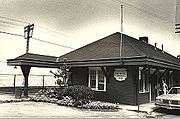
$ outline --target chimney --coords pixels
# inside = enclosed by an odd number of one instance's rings
[[[155,46],[155,51],[157,48],[157,44],[156,42],[154,48]]]
[[[141,41],[147,43],[148,43],[148,37],[144,36],[145,37],[139,37],[139,41]]]

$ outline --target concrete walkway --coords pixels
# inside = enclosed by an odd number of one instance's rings
[[[152,113],[155,108],[156,110],[156,107],[154,103],[145,103],[147,104],[143,104],[139,105],[139,112],[143,112],[149,114],[151,114]],[[121,109],[126,109],[124,110],[134,111],[138,112],[138,106],[126,105],[122,104],[118,104],[120,110]]]

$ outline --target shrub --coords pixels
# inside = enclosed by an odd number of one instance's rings
[[[74,85],[76,86],[71,86],[67,87],[64,89],[63,90],[59,88],[54,88],[42,90],[38,91],[34,96],[29,99],[32,101],[39,102],[43,102],[54,103],[59,105],[70,106],[83,108],[88,109],[95,109],[99,110],[104,109],[111,110],[118,109],[117,105],[115,104],[105,102],[97,101],[92,101],[92,100],[94,97],[94,91],[90,88],[85,86],[79,85]],[[60,98],[58,98],[58,94],[59,96]]]
[[[70,86],[65,88],[65,89],[62,90],[62,94],[63,96],[67,96],[71,97],[76,101],[78,101],[75,103],[82,102],[86,102],[94,98],[94,93],[92,89],[88,87],[81,85],[73,85],[75,86]]]

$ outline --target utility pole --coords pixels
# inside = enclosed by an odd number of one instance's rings
[[[29,24],[29,25],[24,27],[24,38],[27,39],[26,48],[26,53],[30,52],[29,51],[29,39],[32,38],[34,26],[34,24]]]

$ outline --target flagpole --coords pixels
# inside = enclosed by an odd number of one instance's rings
[[[123,39],[123,5],[121,5],[121,17],[120,15],[121,19],[120,17],[121,21],[121,28],[120,32],[121,30],[120,37],[120,55],[119,53],[120,57],[122,57],[122,53]]]

